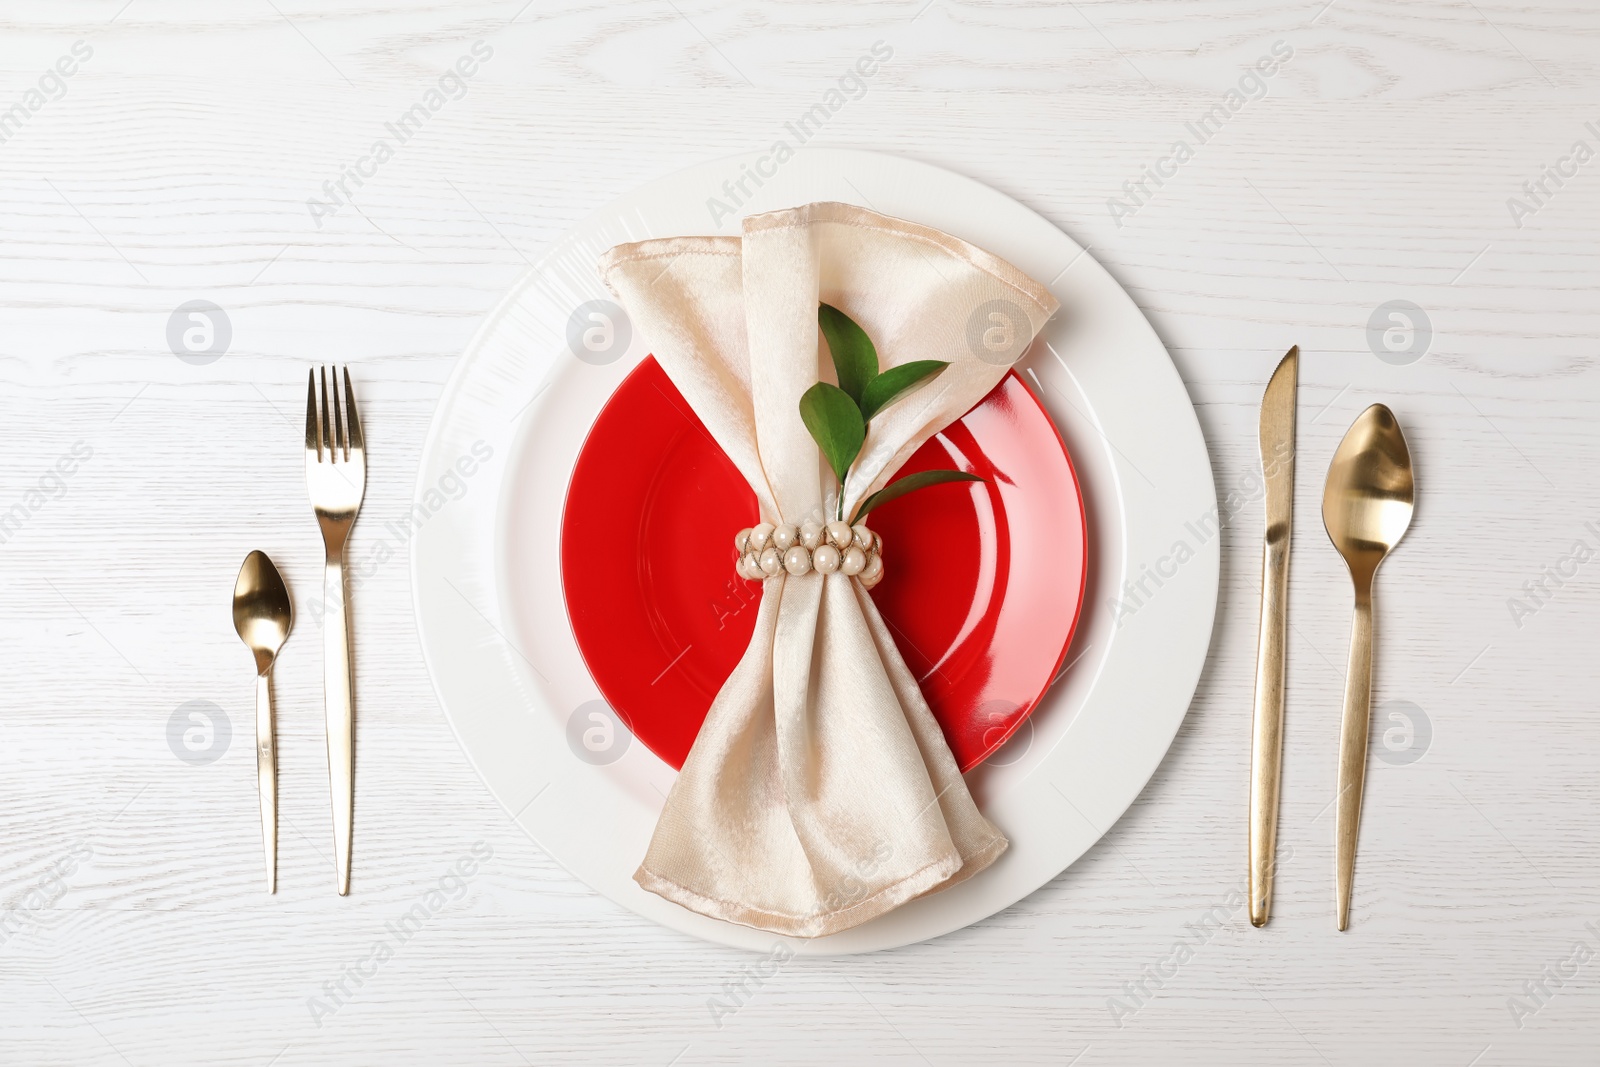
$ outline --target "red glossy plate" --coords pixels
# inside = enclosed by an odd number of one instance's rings
[[[1024,722],[1061,667],[1081,606],[1086,564],[1084,515],[1077,480],[1063,442],[1049,417],[1018,378],[1010,373],[979,404],[917,451],[896,476],[936,467],[977,473],[986,483],[941,485],[909,494],[874,511],[868,522],[884,539],[886,575],[872,594],[964,772],[985,760]],[[567,610],[585,663],[606,701],[640,741],[672,766],[681,768],[713,699],[749,644],[762,586],[734,576],[733,535],[759,521],[755,496],[652,356],[629,374],[598,415],[577,459],[562,518],[562,571]]]

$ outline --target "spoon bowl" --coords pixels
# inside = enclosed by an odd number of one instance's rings
[[[239,637],[254,654],[258,675],[264,675],[269,671],[292,626],[292,604],[280,573],[267,555],[257,549],[247,555],[237,578],[233,599],[233,622]]]
[[[1396,418],[1386,406],[1379,404],[1368,407],[1348,430],[1330,465],[1323,500],[1323,520],[1330,539],[1346,562],[1354,585],[1354,611],[1341,734],[1336,826],[1336,918],[1340,931],[1348,928],[1353,871],[1363,792],[1370,719],[1372,620],[1371,596],[1375,571],[1408,530],[1414,510],[1414,481],[1410,453]]]
[[[1414,508],[1414,481],[1409,449],[1394,414],[1383,404],[1375,404],[1362,413],[1343,438],[1329,467],[1322,508],[1325,527],[1336,549],[1345,559],[1355,580],[1370,580],[1382,560],[1400,541],[1410,524]]]

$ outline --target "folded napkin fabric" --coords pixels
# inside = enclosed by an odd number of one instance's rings
[[[762,521],[778,524],[823,520],[832,495],[842,491],[844,515],[884,484],[918,447],[985,397],[1058,307],[1047,289],[1007,263],[941,231],[844,204],[817,203],[744,219],[741,235],[654,239],[612,248],[599,268],[663,369],[755,492]],[[636,879],[647,890],[708,916],[793,936],[817,937],[845,930],[980,872],[1005,851],[1007,840],[978,810],[935,720],[862,581],[841,573],[780,574],[766,579],[751,643],[715,700],[668,798]],[[872,337],[884,368],[923,358],[947,361],[950,367],[872,420],[862,450],[841,490],[800,417],[799,399],[817,380],[834,381],[832,363],[817,324],[819,302],[841,309]],[[725,533],[732,572],[734,530]]]

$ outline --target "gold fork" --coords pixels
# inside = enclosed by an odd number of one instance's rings
[[[354,791],[353,784],[354,722],[344,558],[345,544],[364,497],[365,475],[364,442],[347,368],[343,370],[344,380],[342,411],[338,367],[333,370],[331,388],[326,367],[310,372],[306,421],[306,476],[309,497],[325,543],[324,602],[324,681],[330,784],[334,828],[337,889],[341,896],[349,893]],[[318,385],[321,380],[320,408]]]

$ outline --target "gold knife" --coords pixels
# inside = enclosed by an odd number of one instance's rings
[[[1288,577],[1292,519],[1299,346],[1293,346],[1283,358],[1268,383],[1260,407],[1259,444],[1265,490],[1265,533],[1251,760],[1249,856],[1249,898],[1251,924],[1259,928],[1268,922],[1272,892],[1279,799],[1284,701]]]

